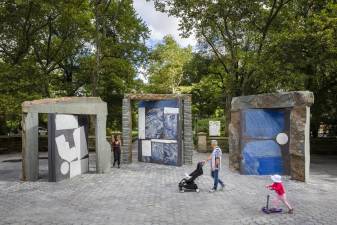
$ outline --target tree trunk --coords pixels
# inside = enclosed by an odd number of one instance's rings
[[[97,94],[97,82],[99,74],[100,66],[100,56],[101,52],[99,27],[99,11],[98,7],[99,5],[99,1],[96,1],[94,12],[95,16],[95,39],[96,55],[95,53],[96,58],[95,67],[93,71],[92,78],[92,96],[96,96]]]
[[[224,107],[225,112],[226,118],[225,117],[226,125],[225,136],[228,136],[229,134],[229,126],[231,119],[231,103],[232,97],[228,95],[225,98],[225,109]]]

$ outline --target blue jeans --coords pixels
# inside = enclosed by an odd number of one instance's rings
[[[213,177],[214,181],[214,187],[212,187],[216,190],[219,182],[221,186],[225,186],[224,185],[223,181],[222,181],[218,178],[219,170],[215,170],[211,172],[211,176]]]

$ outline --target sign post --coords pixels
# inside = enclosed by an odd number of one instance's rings
[[[220,121],[209,121],[209,136],[220,136],[221,130],[221,125]]]

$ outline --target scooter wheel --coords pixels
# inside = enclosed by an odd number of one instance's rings
[[[200,189],[196,189],[196,192],[199,193],[200,191]]]

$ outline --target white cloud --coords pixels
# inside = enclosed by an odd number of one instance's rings
[[[148,2],[145,0],[134,0],[134,6],[138,14],[144,21],[147,25],[151,31],[150,39],[150,43],[156,43],[162,40],[165,35],[171,34],[178,43],[183,47],[190,45],[194,46],[196,45],[196,41],[195,37],[183,38],[179,36],[179,29],[178,31],[179,25],[178,26],[179,21],[178,18],[170,16],[170,18],[167,14],[159,12],[155,10],[153,2]]]

